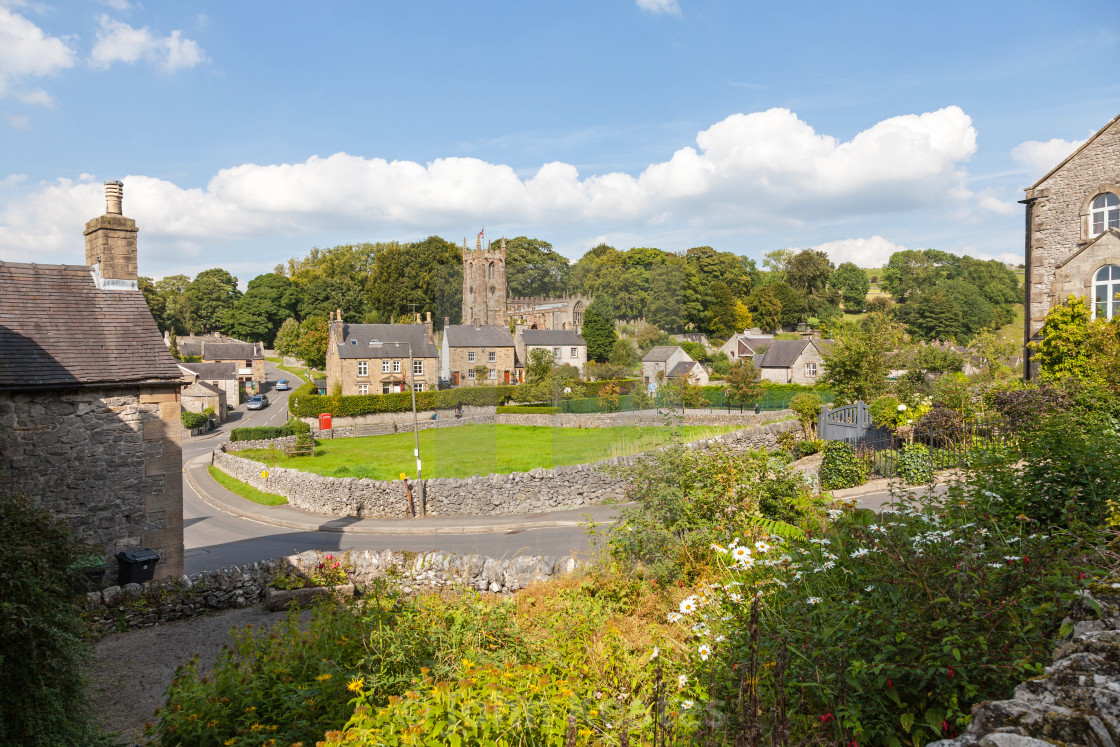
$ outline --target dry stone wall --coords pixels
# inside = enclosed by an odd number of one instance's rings
[[[590,464],[533,470],[529,472],[478,476],[464,479],[437,478],[424,481],[428,516],[463,516],[504,515],[579,508],[625,498],[626,480],[612,469],[632,463],[642,457],[638,455]],[[224,445],[213,453],[213,464],[225,473],[262,491],[284,496],[292,507],[317,514],[346,517],[408,518],[412,516],[405,484],[400,481],[378,481],[362,478],[328,477],[286,468],[275,468],[232,454]],[[720,443],[735,451],[773,447],[780,433],[800,429],[796,421],[788,420],[738,431],[689,444],[694,448],[709,448]]]
[[[585,414],[565,413],[552,415],[544,414],[497,414],[493,421],[499,424],[578,428],[600,428],[626,426],[666,426],[666,418],[678,418],[682,425],[738,426],[749,427],[792,416],[792,411],[786,410],[756,414],[752,412],[738,413],[713,413],[706,411],[690,411],[682,416],[679,412],[660,415],[651,409],[647,411]]]
[[[270,559],[251,564],[121,587],[115,586],[87,594],[86,613],[96,630],[104,632],[149,627],[160,623],[189,618],[215,611],[261,604],[273,578],[280,574],[309,575],[329,555],[321,551],[309,551],[283,558]],[[529,556],[501,558],[433,552],[424,553],[366,550],[334,554],[330,562],[341,561],[350,579],[361,591],[378,579],[390,579],[408,594],[427,590],[460,589],[503,594],[518,591],[535,582],[554,578],[573,571],[578,563],[571,557]]]

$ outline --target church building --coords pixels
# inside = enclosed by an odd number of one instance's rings
[[[1120,116],[1117,116],[1035,184],[1026,190],[1026,304],[1024,345],[1037,340],[1048,312],[1071,296],[1087,297],[1094,319],[1114,319],[1120,312]],[[1036,368],[1032,365],[1028,371],[1032,377]]]

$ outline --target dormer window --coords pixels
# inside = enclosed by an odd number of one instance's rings
[[[1114,319],[1120,311],[1120,265],[1107,265],[1100,268],[1094,277],[1094,292],[1093,319]]]
[[[1099,235],[1109,228],[1120,228],[1120,197],[1113,193],[1107,192],[1096,197],[1091,203],[1090,216],[1093,237]]]
[[[350,340],[351,344],[356,346],[357,344],[357,340]]]

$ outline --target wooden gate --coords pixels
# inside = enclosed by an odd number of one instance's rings
[[[861,400],[853,404],[831,409],[826,405],[822,406],[818,431],[820,439],[827,441],[843,441],[850,444],[864,444],[871,440],[881,439],[885,432],[873,425],[868,405]]]

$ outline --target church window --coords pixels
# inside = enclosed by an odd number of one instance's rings
[[[488,279],[493,280],[495,276],[495,262],[490,262],[488,266]],[[493,292],[493,289],[490,290]]]
[[[1090,211],[1092,230],[1092,235],[1097,236],[1109,228],[1120,228],[1120,197],[1112,193],[1104,193],[1095,198],[1092,203]]]
[[[1099,269],[1094,278],[1094,296],[1093,319],[1114,319],[1120,312],[1120,265],[1108,265]]]
[[[582,327],[584,306],[583,306],[582,302],[577,302],[573,309],[573,324],[578,327]]]

